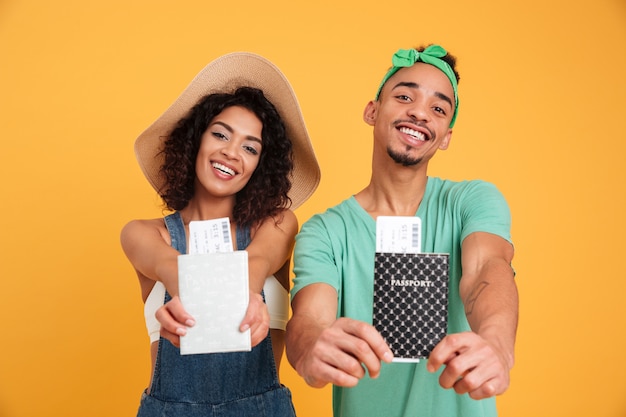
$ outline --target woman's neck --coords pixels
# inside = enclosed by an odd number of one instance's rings
[[[216,197],[209,197],[201,198],[195,197],[190,200],[187,206],[180,211],[182,217],[185,224],[187,224],[191,221],[200,220],[206,220],[225,217],[232,217],[235,201],[235,197],[233,196],[220,198]]]

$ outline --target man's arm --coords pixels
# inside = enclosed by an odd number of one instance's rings
[[[368,369],[371,378],[376,378],[379,374],[381,366],[380,361],[391,362],[392,353],[382,337],[373,326],[366,323],[346,318],[336,319],[337,309],[337,292],[330,285],[318,283],[303,288],[297,293],[292,302],[293,315],[287,325],[286,340],[286,351],[289,362],[311,387],[320,388],[330,383],[340,386],[355,386]]]
[[[468,393],[474,400],[501,394],[509,387],[509,374],[514,362],[514,348],[518,317],[518,294],[511,263],[514,251],[512,245],[501,237],[487,233],[477,232],[470,235],[462,242],[462,262],[463,274],[460,284],[460,293],[472,332],[448,335],[435,347],[428,361],[428,368],[432,373],[445,364],[445,368],[440,377],[440,384],[445,388],[454,388],[458,394]]]

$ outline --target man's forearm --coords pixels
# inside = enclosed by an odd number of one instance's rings
[[[505,356],[509,366],[513,366],[514,347],[518,321],[518,293],[511,266],[503,261],[494,261],[485,265],[478,277],[473,280],[473,285],[465,290],[462,295],[467,318],[472,330],[498,347]]]

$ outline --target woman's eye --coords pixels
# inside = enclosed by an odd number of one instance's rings
[[[258,153],[257,149],[251,146],[244,146],[244,149],[249,153],[253,155],[258,155],[259,151]]]
[[[211,134],[218,139],[222,140],[226,140],[228,139],[225,135],[220,132],[215,131]]]

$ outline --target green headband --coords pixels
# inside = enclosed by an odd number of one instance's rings
[[[376,100],[378,100],[381,91],[384,85],[390,77],[396,73],[401,68],[406,67],[410,67],[419,61],[435,66],[445,74],[451,82],[454,92],[455,107],[453,116],[450,125],[450,129],[454,126],[457,116],[459,103],[458,96],[456,75],[448,63],[440,58],[448,54],[446,50],[440,46],[436,45],[431,45],[422,52],[412,49],[407,50],[403,49],[398,50],[392,58],[392,66],[383,79],[376,94]]]

